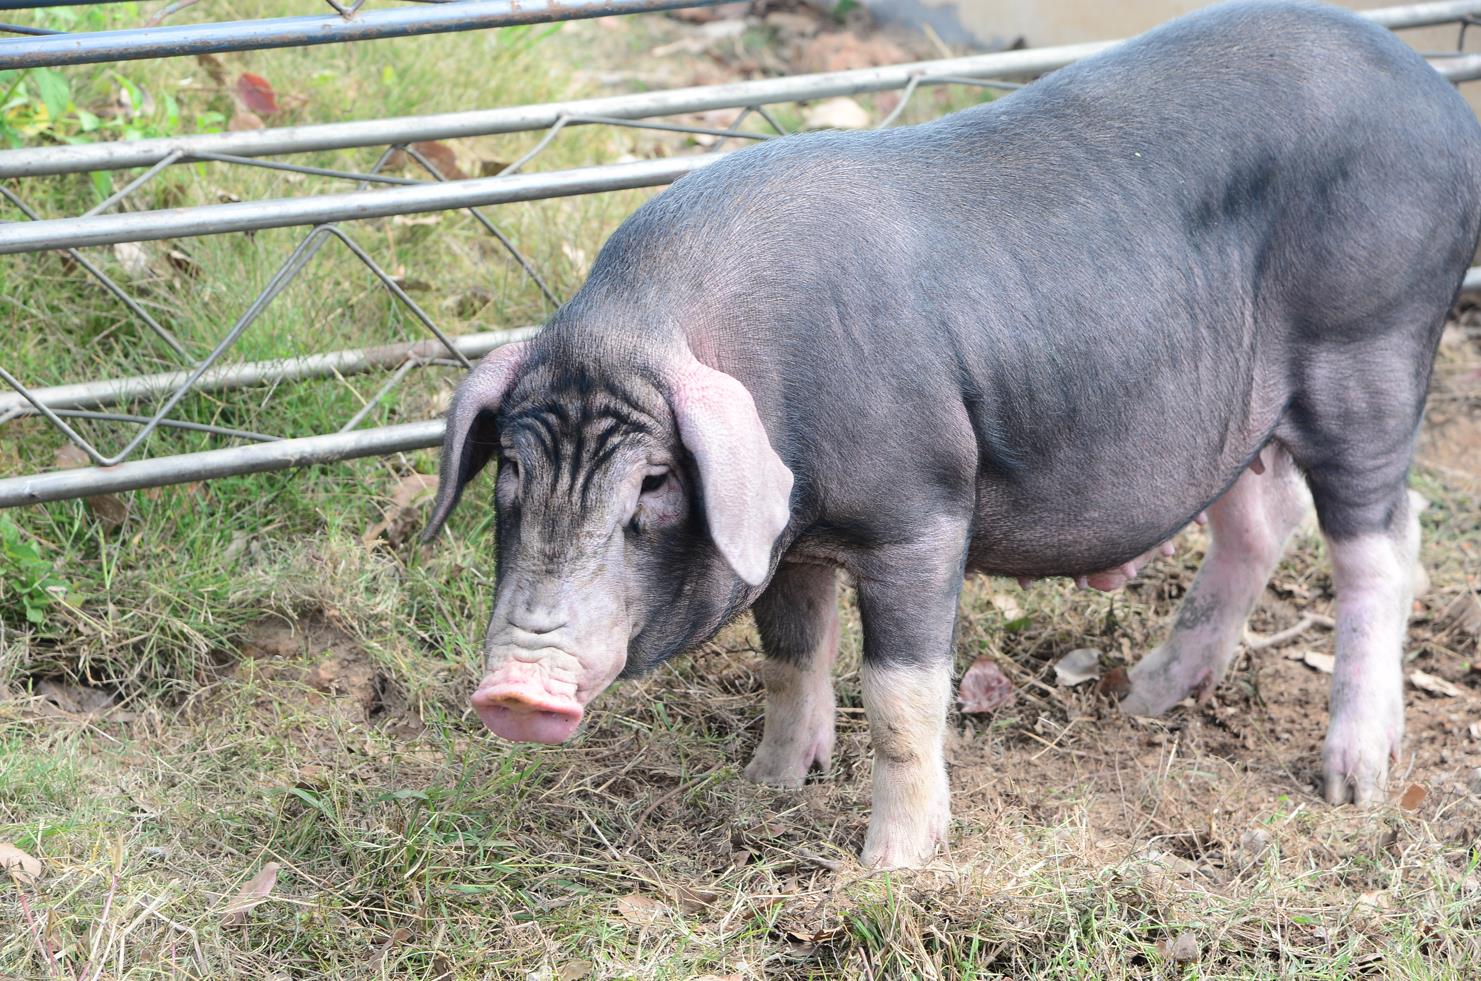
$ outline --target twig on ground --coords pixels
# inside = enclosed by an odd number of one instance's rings
[[[1335,625],[1334,619],[1321,614],[1307,613],[1293,626],[1269,635],[1260,635],[1246,628],[1243,637],[1243,643],[1249,650],[1260,650],[1279,646],[1296,638],[1313,626],[1321,626],[1331,630]]]

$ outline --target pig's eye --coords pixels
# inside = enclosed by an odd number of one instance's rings
[[[649,475],[644,478],[641,487],[641,494],[650,494],[662,488],[667,482],[669,478],[669,471]]]
[[[518,461],[510,457],[502,457],[500,461],[501,476],[505,470],[511,478],[518,480],[520,473]]]

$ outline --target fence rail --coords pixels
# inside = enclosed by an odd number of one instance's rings
[[[558,301],[533,263],[483,210],[517,202],[662,185],[721,158],[734,141],[770,139],[787,132],[770,109],[785,103],[889,91],[899,92],[899,103],[878,125],[890,126],[916,94],[930,86],[978,86],[1006,89],[1118,43],[1109,42],[996,53],[873,68],[484,110],[125,142],[36,147],[0,152],[0,180],[105,170],[146,168],[103,203],[76,217],[41,218],[11,185],[0,184],[0,197],[30,220],[0,223],[0,255],[62,249],[173,351],[181,368],[151,374],[43,387],[29,386],[0,363],[0,377],[13,391],[0,393],[0,423],[40,415],[99,465],[80,469],[0,478],[0,508],[435,446],[443,428],[438,420],[358,429],[372,407],[386,399],[413,370],[431,365],[462,366],[496,346],[534,333],[534,327],[450,337],[339,223],[449,209],[467,210],[554,304]],[[78,251],[84,247],[309,225],[268,284],[204,357],[194,358],[126,289]],[[248,329],[321,248],[336,241],[362,263],[427,332],[427,340],[244,364],[221,363]],[[376,371],[390,372],[380,390],[336,433],[287,438],[178,420],[171,413],[190,394]],[[203,162],[210,166],[267,167],[353,182],[357,188],[348,192],[108,214],[173,166]],[[535,173],[520,172],[564,131],[575,126],[623,127],[695,134],[713,143],[707,153]],[[523,132],[544,133],[533,148],[493,177],[449,180],[414,145],[426,141]],[[1432,66],[1456,83],[1481,78],[1481,54],[1464,52],[1465,31],[1481,18],[1481,0],[1415,4],[1367,12],[1374,21],[1396,29],[1453,23],[1459,26],[1456,52],[1432,55]],[[464,16],[498,6],[568,16],[704,5],[717,0],[615,0],[605,3],[462,0],[442,5]],[[196,453],[135,460],[153,433],[169,426],[202,430],[242,445]],[[296,154],[351,148],[385,148],[375,166],[363,171],[339,170],[278,159]],[[122,447],[110,453],[86,440],[69,421],[81,417],[138,426]],[[55,65],[58,38],[0,40],[0,68],[18,51]],[[740,110],[726,129],[665,119],[719,109]],[[393,176],[383,171],[396,150],[425,172],[425,178]],[[164,402],[148,416],[98,411],[151,398]],[[353,22],[417,10],[361,11]],[[1480,267],[1467,276],[1467,288],[1481,289]],[[85,41],[138,31],[73,37]]]
[[[460,0],[421,6],[361,11],[359,3],[327,15],[168,26],[0,40],[0,69],[61,66],[361,41],[465,31],[712,5],[724,0]]]

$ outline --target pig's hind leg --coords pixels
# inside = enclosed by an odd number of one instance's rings
[[[800,787],[814,766],[826,772],[830,767],[834,738],[835,703],[832,676],[839,636],[835,570],[830,567],[800,564],[783,564],[753,608],[766,657],[762,672],[767,693],[763,734],[744,775],[754,782],[781,787]]]
[[[1413,415],[1395,411],[1392,425],[1361,427],[1368,432],[1348,432],[1343,439],[1314,440],[1308,475],[1332,565],[1336,604],[1336,654],[1330,694],[1330,721],[1322,755],[1324,793],[1330,803],[1370,804],[1384,795],[1390,762],[1398,758],[1404,730],[1402,650],[1417,580],[1420,502],[1404,489],[1414,436]]]
[[[1140,715],[1160,715],[1192,693],[1205,692],[1221,680],[1234,654],[1243,626],[1282,555],[1288,538],[1310,507],[1310,497],[1300,473],[1284,449],[1273,443],[1259,455],[1264,468],[1250,468],[1207,511],[1211,543],[1204,561],[1177,614],[1168,638],[1130,670],[1131,690],[1122,703],[1123,710]]]

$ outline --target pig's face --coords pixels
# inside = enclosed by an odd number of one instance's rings
[[[770,447],[748,394],[735,380],[692,361],[683,370],[649,378],[635,371],[615,380],[591,369],[539,360],[518,344],[489,355],[461,386],[449,413],[441,484],[430,533],[439,527],[464,484],[489,459],[498,458],[496,487],[498,574],[494,608],[484,642],[485,676],[472,698],[477,714],[496,735],[522,741],[561,742],[577,729],[587,703],[617,677],[647,669],[713,632],[769,575],[772,545],[786,523],[791,476]]]

